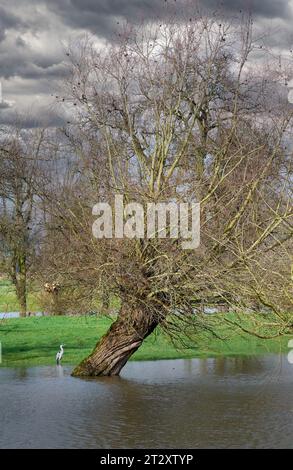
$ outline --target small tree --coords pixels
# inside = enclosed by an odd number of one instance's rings
[[[2,129],[0,140],[0,254],[4,271],[11,280],[16,289],[16,293],[20,308],[20,315],[25,317],[27,309],[27,278],[35,248],[37,233],[35,206],[37,197],[37,181],[40,176],[42,144],[44,139],[44,134],[43,130],[29,131],[16,127]]]

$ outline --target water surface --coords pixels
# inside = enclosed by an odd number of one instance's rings
[[[20,318],[20,313],[18,312],[0,312],[0,320],[3,319]],[[34,312],[29,315],[27,315],[27,317],[32,316],[42,316],[44,315],[43,312]]]
[[[286,356],[270,356],[256,358],[232,358],[131,362],[123,370],[120,378],[80,379],[70,377],[71,368],[62,366],[6,369],[0,369],[1,398],[0,403],[0,448],[248,448],[293,448],[293,366],[288,363]]]

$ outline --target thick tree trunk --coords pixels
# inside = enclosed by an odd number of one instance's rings
[[[23,255],[18,257],[17,262],[17,267],[15,266],[16,271],[14,277],[13,281],[15,285],[16,290],[16,294],[19,305],[20,311],[20,316],[25,318],[27,311],[27,282],[26,261],[26,257],[27,256]]]
[[[144,339],[153,332],[159,322],[157,318],[151,315],[148,309],[141,307],[130,307],[126,310],[123,306],[118,318],[111,326],[109,330],[97,344],[92,354],[79,365],[75,369],[72,374],[74,376],[109,376],[118,375],[130,357],[141,345]]]
[[[103,289],[101,297],[102,303],[101,309],[103,314],[108,314],[110,305],[110,299],[109,292],[105,289]]]
[[[26,278],[22,276],[20,276],[17,282],[16,291],[18,301],[20,309],[20,315],[21,317],[25,317],[27,312],[27,308],[26,289]]]
[[[51,306],[52,314],[55,316],[59,316],[63,314],[62,302],[60,300],[60,295],[59,291],[55,291],[50,294],[51,298]]]

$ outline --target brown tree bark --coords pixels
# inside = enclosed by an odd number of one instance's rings
[[[110,299],[109,292],[105,289],[103,289],[101,297],[102,303],[101,309],[103,314],[108,314],[110,305]]]
[[[18,300],[20,317],[25,317],[27,312],[27,277],[26,262],[26,258],[25,254],[17,256],[17,261],[13,260],[13,264],[12,271],[13,269],[12,277],[12,281],[15,287],[17,300]]]
[[[158,317],[152,315],[149,310],[142,306],[133,307],[129,306],[128,308],[122,307],[118,319],[113,323],[108,331],[97,344],[91,355],[79,364],[72,373],[73,376],[111,376],[118,375],[123,367],[131,356],[141,345],[146,337],[150,335],[159,323]]]
[[[16,293],[20,309],[20,317],[25,317],[27,312],[27,307],[26,280],[26,276],[23,274],[19,274],[16,287]]]

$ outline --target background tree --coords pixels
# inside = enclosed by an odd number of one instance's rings
[[[37,188],[41,173],[42,161],[42,148],[44,140],[44,131],[40,129],[31,131],[25,130],[17,125],[13,127],[7,127],[2,130],[0,137],[0,225],[1,263],[2,269],[11,280],[16,289],[16,293],[20,308],[20,315],[25,317],[27,309],[27,280],[30,267],[35,253],[38,248],[39,229],[36,214]]]

